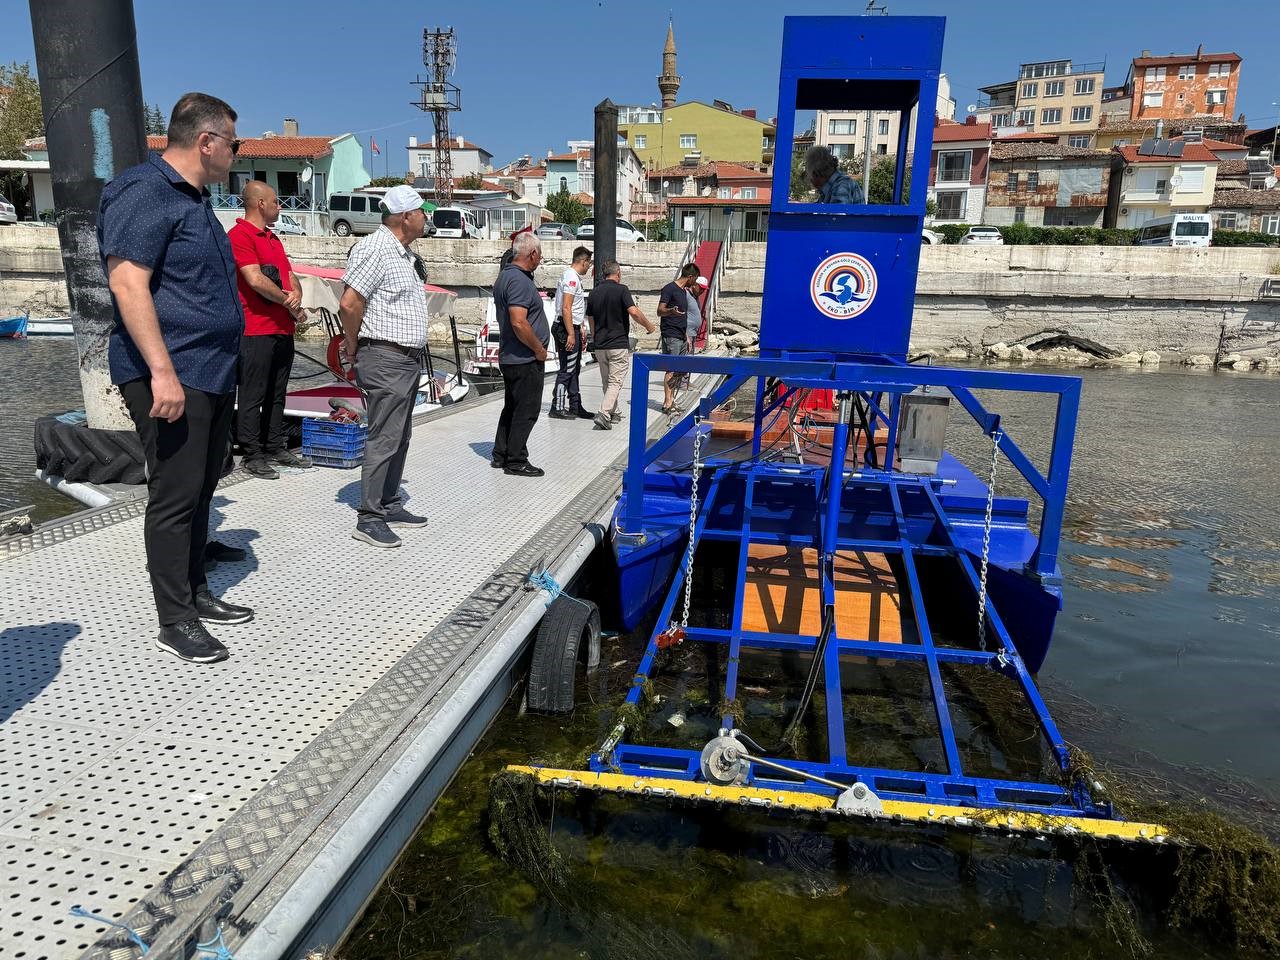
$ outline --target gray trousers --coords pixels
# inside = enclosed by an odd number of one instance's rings
[[[379,342],[362,342],[355,363],[356,383],[366,394],[368,406],[368,434],[361,472],[361,502],[358,513],[361,520],[381,519],[402,505],[399,491],[412,429],[412,411],[421,371],[420,361]]]

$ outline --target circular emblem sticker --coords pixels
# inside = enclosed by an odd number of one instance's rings
[[[825,315],[837,319],[848,319],[856,316],[868,308],[874,299],[878,285],[876,273],[869,261],[855,253],[843,252],[829,256],[818,265],[811,278],[811,299],[816,308]]]

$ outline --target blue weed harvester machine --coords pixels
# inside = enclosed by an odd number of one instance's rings
[[[512,767],[552,787],[1016,831],[1079,833],[1121,840],[1164,840],[1166,828],[1127,820],[1081,775],[1033,680],[1045,659],[1062,597],[1058,552],[1080,392],[1076,377],[911,365],[908,350],[919,258],[944,26],[943,18],[790,17],[785,22],[759,358],[637,355],[633,369],[632,410],[646,410],[651,377],[670,371],[717,378],[708,396],[655,442],[648,441],[644,416],[632,417],[629,461],[613,528],[623,619],[630,630],[657,608],[656,622],[617,725],[582,770]],[[819,110],[900,118],[891,190],[873,185],[865,203],[832,205],[790,198],[796,116]],[[948,672],[978,669],[1005,688],[1031,719],[1048,761],[1035,776],[1008,776],[963,755]],[[938,740],[935,761],[869,765],[854,676],[869,666],[919,677],[917,693],[927,707],[906,737]],[[639,719],[664,661],[700,648],[718,665],[714,723],[704,744],[649,736]],[[744,704],[748,663],[789,655],[804,679],[780,743],[765,746]],[[1057,404],[1047,466],[1038,469],[992,409],[1001,390],[1048,395]],[[951,403],[966,411],[985,438],[977,474],[944,450]],[[728,559],[729,577],[700,604],[718,615],[690,617],[695,570],[712,548]],[[725,449],[718,412],[729,398],[748,396],[754,383],[754,417],[739,425],[741,441]],[[995,495],[999,462],[1013,466],[1039,501],[1038,525],[1026,499]],[[797,750],[794,733],[802,721],[818,732],[821,749]],[[832,398],[824,423],[815,428],[805,405],[820,395]]]

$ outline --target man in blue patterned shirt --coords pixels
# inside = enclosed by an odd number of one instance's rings
[[[806,177],[818,192],[816,202],[827,204],[861,204],[866,202],[862,186],[840,169],[836,159],[827,146],[815,145],[807,151],[804,162]]]
[[[156,647],[191,662],[210,663],[226,659],[229,651],[204,628],[203,622],[230,624],[252,620],[252,609],[228,604],[210,594],[203,567],[210,504],[225,456],[233,408],[237,361],[244,320],[236,285],[236,265],[228,238],[207,201],[209,184],[225,181],[240,143],[235,134],[236,113],[227,103],[206,94],[188,92],[173,108],[165,152],[121,173],[103,189],[98,220],[98,243],[113,299],[115,322],[109,345],[110,370],[139,433],[145,454],[149,497],[143,535],[160,628]]]

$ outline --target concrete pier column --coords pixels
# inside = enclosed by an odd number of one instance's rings
[[[110,383],[106,349],[113,321],[111,300],[96,241],[96,217],[103,185],[124,169],[146,160],[147,146],[132,0],[29,0],[61,252],[78,350],[81,382],[89,426],[102,429],[133,429],[118,391]]]

